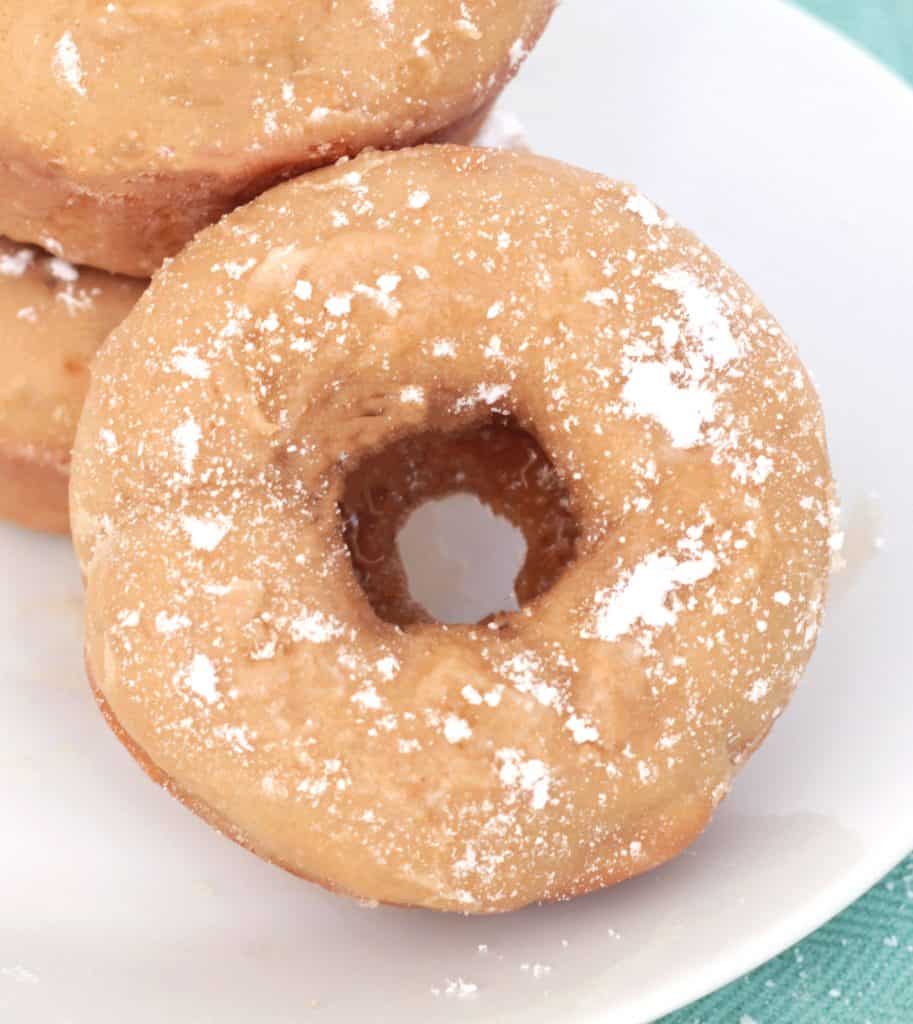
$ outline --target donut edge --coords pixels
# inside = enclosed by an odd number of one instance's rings
[[[362,905],[373,905],[373,902],[358,896],[330,882],[306,875],[294,869],[276,858],[261,852],[247,834],[228,820],[204,801],[194,796],[165,773],[122,726],[111,706],[96,682],[86,649],[84,656],[86,675],[96,704],[109,728],[125,750],[148,778],[218,833],[263,861],[332,894],[345,896]]]
[[[710,823],[715,807],[712,801],[692,797],[689,802],[691,813],[683,815],[681,807],[673,820],[660,813],[656,816],[651,836],[644,844],[644,853],[636,864],[624,871],[612,866],[608,857],[605,871],[588,871],[568,884],[562,892],[512,906],[484,906],[470,911],[448,906],[432,906],[414,903],[400,903],[360,896],[331,881],[304,874],[276,857],[261,851],[250,837],[207,803],[195,796],[164,772],[123,727],[107,699],[97,684],[86,648],[84,655],[86,675],[96,704],[110,730],[133,760],[149,779],[217,832],[259,859],[331,894],[346,897],[363,907],[374,908],[381,906],[394,909],[458,914],[481,917],[509,914],[536,907],[568,902],[587,895],[593,895],[650,872],[677,858],[699,838]]]

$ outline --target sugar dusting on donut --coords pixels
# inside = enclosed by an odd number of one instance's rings
[[[160,275],[147,297],[102,355],[78,443],[74,487],[75,539],[88,579],[88,662],[96,684],[123,731],[193,804],[228,822],[253,849],[297,872],[365,898],[468,911],[502,910],[599,888],[660,863],[694,838],[789,698],[814,644],[824,602],[834,509],[820,407],[792,346],[744,284],[701,244],[632,188],[526,155],[437,147],[360,159],[280,188],[206,233]],[[540,441],[567,486],[580,529],[576,558],[550,590],[520,611],[480,626],[399,628],[378,620],[356,582],[336,511],[348,466],[411,432],[460,429],[494,415],[513,416]]]
[[[80,52],[76,44],[71,31],[67,30],[57,41],[54,51],[54,70],[60,81],[67,87],[81,96],[86,96],[85,75],[82,65]]]

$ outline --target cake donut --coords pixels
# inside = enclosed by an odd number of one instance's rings
[[[68,494],[70,454],[81,406],[88,386],[90,361],[108,333],[132,308],[145,286],[145,282],[76,267],[45,252],[0,238],[0,415],[0,517],[34,529],[65,533],[68,529]]]
[[[123,0],[115,4],[65,0],[11,0],[0,7],[0,33],[6,58],[0,72],[0,93],[10,99],[0,112],[0,232],[20,241],[38,244],[71,261],[146,277],[203,227],[280,180],[370,147],[393,148],[425,140],[451,125],[467,123],[511,78],[544,29],[556,0],[346,0],[277,4],[267,0],[211,3]]]
[[[833,490],[820,403],[794,348],[748,287],[706,247],[633,188],[587,172],[524,154],[442,146],[363,156],[278,187],[202,234],[162,272],[99,356],[75,448],[71,509],[75,542],[87,583],[86,650],[89,675],[109,722],[146,770],[203,817],[261,856],[303,877],[362,899],[453,911],[489,913],[575,896],[635,876],[675,856],[702,831],[743,763],[785,707],[813,649],[825,599],[831,548]],[[565,564],[517,611],[463,626],[386,620],[363,589],[347,538],[347,482],[390,448],[494,425],[529,434],[561,482],[553,495],[574,520]]]

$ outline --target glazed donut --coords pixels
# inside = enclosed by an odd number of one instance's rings
[[[3,338],[0,378],[0,517],[34,529],[65,533],[68,529],[68,493],[70,454],[80,410],[89,383],[89,362],[108,333],[126,316],[145,287],[145,282],[78,267],[31,247],[20,246],[0,237],[0,322]]]
[[[71,503],[75,542],[87,582],[87,665],[103,711],[143,766],[197,812],[263,857],[324,885],[368,900],[476,913],[503,911],[592,891],[645,871],[678,853],[702,831],[738,769],[784,708],[812,651],[827,590],[833,498],[821,407],[794,349],[746,285],[709,250],[632,187],[530,155],[442,146],[358,158],[279,187],[200,235],[157,279],[98,358],[76,445]],[[528,433],[556,473],[574,529],[566,563],[520,611],[466,626],[384,621],[361,586],[345,536],[346,482],[390,447],[493,424]]]
[[[202,3],[185,0],[101,4],[84,0],[11,0],[0,7],[0,33],[6,58],[0,72],[0,92],[7,99],[0,114],[0,233],[42,246],[69,260],[136,276],[148,276],[203,227],[280,180],[370,147],[391,148],[413,144],[471,116],[502,89],[542,33],[556,0],[348,0],[277,4],[266,0]]]

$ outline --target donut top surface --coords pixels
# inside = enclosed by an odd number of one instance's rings
[[[87,577],[87,647],[90,672],[119,727],[186,800],[262,854],[299,873],[366,898],[473,911],[502,910],[594,889],[660,864],[694,838],[789,698],[815,643],[829,571],[833,494],[819,400],[791,344],[748,287],[709,250],[632,187],[537,157],[450,147],[426,147],[392,154],[369,154],[280,187],[205,232],[161,274],[100,357],[77,443],[71,508],[76,546]],[[513,614],[468,627],[419,622],[402,629],[377,617],[357,579],[339,510],[351,471],[409,436],[467,430],[503,416],[536,439],[559,477],[576,525],[573,556],[551,586]]]
[[[7,99],[0,111],[0,156],[40,164],[51,172],[104,188],[111,181],[131,175],[131,187],[155,188],[155,176],[203,172],[249,174],[316,157],[324,147],[331,156],[421,138],[473,112],[520,64],[550,15],[552,0],[250,0],[39,0],[10,0],[0,6],[0,38],[5,56],[0,72],[0,91]]]
[[[145,282],[75,266],[38,249],[0,239],[0,438],[0,446],[10,451],[68,462],[80,412],[89,383],[89,364],[108,333],[124,319],[146,286]]]

